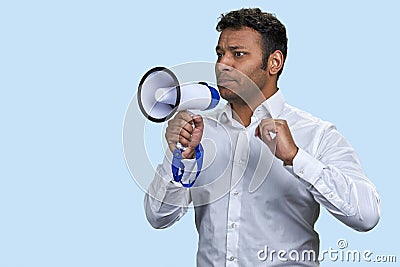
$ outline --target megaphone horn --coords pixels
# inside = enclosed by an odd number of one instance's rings
[[[206,110],[214,108],[218,103],[220,99],[220,96],[217,90],[204,82],[196,83],[180,84],[175,74],[170,70],[164,67],[155,67],[148,71],[142,78],[138,87],[138,102],[140,109],[146,118],[154,122],[164,122],[173,116],[175,112],[188,109],[193,110]]]

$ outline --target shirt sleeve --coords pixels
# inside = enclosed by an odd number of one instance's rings
[[[147,219],[152,226],[157,229],[168,227],[177,221],[186,214],[189,205],[191,201],[190,193],[190,189],[184,187],[179,183],[174,181],[172,176],[171,163],[172,153],[169,152],[165,157],[163,163],[157,167],[153,180],[148,189],[144,199],[144,206]],[[192,174],[196,164],[195,159],[185,159],[181,161],[185,167],[185,172],[182,179],[183,182],[191,179]]]
[[[332,124],[324,130],[319,144],[314,155],[300,148],[293,161],[293,173],[298,177],[310,185],[309,190],[313,195],[315,200],[322,205],[332,214],[342,222],[356,230],[361,231],[367,231],[371,229],[378,223],[380,216],[380,198],[374,186],[365,175],[362,168],[356,152],[340,133],[336,129]]]

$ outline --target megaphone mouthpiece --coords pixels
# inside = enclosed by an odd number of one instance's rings
[[[166,88],[160,88],[155,91],[155,100],[158,102],[167,104],[172,105],[174,105],[176,101],[176,87],[170,87]]]

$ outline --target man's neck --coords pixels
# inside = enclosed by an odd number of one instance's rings
[[[253,110],[247,105],[243,105],[235,103],[231,103],[232,113],[232,117],[237,121],[246,127],[249,125],[250,125],[251,119],[252,114],[253,116]]]
[[[251,119],[252,116],[255,109],[260,105],[267,99],[277,92],[278,88],[274,89],[276,90],[272,90],[267,93],[263,92],[263,94],[265,98],[256,99],[250,103],[250,104],[243,101],[234,102],[230,103],[233,112],[232,113],[233,118],[246,127],[250,125]]]

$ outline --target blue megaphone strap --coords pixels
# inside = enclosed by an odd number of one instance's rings
[[[188,183],[183,183],[182,180],[183,175],[185,170],[185,166],[182,162],[182,152],[183,150],[176,148],[175,149],[173,153],[173,157],[171,166],[173,177],[175,182],[180,182],[184,187],[189,188],[193,186],[201,171],[203,162],[203,156],[204,152],[203,148],[201,144],[199,144],[195,149],[196,155],[195,160],[196,158],[197,170],[194,180]]]

